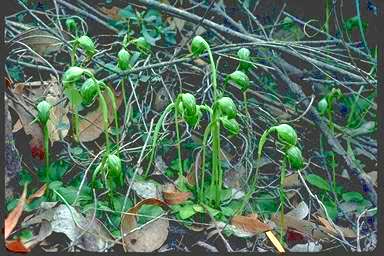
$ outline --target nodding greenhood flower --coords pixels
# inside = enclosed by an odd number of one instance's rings
[[[187,124],[193,127],[194,127],[198,124],[199,120],[200,119],[198,114],[189,115],[185,113],[183,114],[183,118]]]
[[[331,96],[329,97],[336,98],[337,98],[337,99],[341,97],[342,95],[342,93],[340,89],[338,88],[332,88],[332,89],[329,95]]]
[[[130,57],[131,57],[128,51],[123,48],[118,52],[118,67],[122,70],[127,70],[129,68],[130,64],[129,65]]]
[[[92,40],[92,39],[85,35],[83,35],[77,39],[77,42],[82,49],[84,49],[87,55],[90,56],[94,55],[96,51],[94,43]]]
[[[298,147],[294,146],[290,146],[286,152],[286,156],[291,167],[292,168],[296,170],[303,168],[304,164],[304,162],[301,151]]]
[[[220,116],[220,121],[221,121],[224,127],[227,131],[233,135],[237,135],[239,133],[240,129],[240,127],[238,123],[234,118],[230,119],[226,116],[222,116],[221,118]]]
[[[109,171],[109,174],[114,177],[118,177],[121,175],[122,171],[121,159],[117,156],[113,154],[111,154],[107,157],[106,164]]]
[[[192,41],[191,44],[191,51],[193,54],[193,55],[197,56],[203,53],[206,49],[206,47],[207,43],[203,37],[199,36],[195,36]]]
[[[219,108],[221,109],[222,113],[228,117],[228,119],[231,119],[237,116],[237,110],[235,105],[232,99],[228,97],[221,97],[217,102]]]
[[[328,107],[328,103],[326,99],[327,98],[322,98],[318,103],[318,109],[320,113],[321,114],[327,113],[326,112]]]
[[[84,106],[88,106],[91,105],[94,101],[96,96],[98,93],[98,84],[94,79],[90,78],[83,83],[83,84],[80,89],[80,93],[82,97]]]
[[[146,40],[144,37],[140,37],[135,40],[136,47],[140,50],[144,51],[145,52],[149,52],[151,50],[151,46]]]
[[[229,81],[233,81],[243,92],[247,90],[249,88],[250,82],[248,76],[243,72],[239,70],[237,70],[227,76],[227,78]]]
[[[44,125],[48,122],[50,115],[50,113],[52,106],[51,104],[44,100],[45,101],[41,101],[37,106],[38,115],[37,118],[40,123]]]
[[[286,124],[280,124],[280,125],[272,127],[272,129],[276,131],[278,136],[278,139],[283,143],[290,145],[296,145],[297,143],[297,135],[295,131],[290,125]]]
[[[252,65],[249,63],[250,59],[250,54],[251,54],[249,49],[245,48],[240,48],[237,53],[238,58],[240,59],[240,64],[239,62],[240,69],[244,69],[245,70],[247,69]]]
[[[79,80],[84,73],[85,70],[82,68],[75,66],[73,66],[66,70],[63,76],[63,83],[64,85],[73,83]]]
[[[187,115],[195,115],[196,113],[196,100],[194,96],[192,94],[188,93],[185,93],[181,94],[181,99],[183,111],[185,111]]]
[[[67,20],[66,18],[66,26],[68,31],[75,31],[77,29],[77,25],[76,21],[72,18],[68,18]]]

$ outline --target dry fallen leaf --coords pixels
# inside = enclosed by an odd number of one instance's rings
[[[304,201],[301,201],[296,207],[286,214],[287,216],[291,216],[301,220],[308,216],[309,212],[309,209],[307,205]]]
[[[90,215],[85,216],[77,211],[76,209],[71,206],[62,204],[53,208],[49,208],[54,205],[51,203],[42,207],[38,210],[38,214],[23,221],[22,228],[36,224],[41,224],[45,221],[49,222],[50,227],[44,227],[41,236],[45,235],[51,231],[64,234],[71,240],[72,244],[86,251],[99,252],[103,252],[112,247],[115,243],[113,237],[104,225],[96,218]]]
[[[113,20],[119,20],[121,18],[119,14],[119,13],[121,9],[115,6],[114,6],[109,9],[103,6],[99,8],[98,8],[101,12],[108,16]]]
[[[42,187],[30,196],[28,198],[26,202],[27,202],[28,205],[33,199],[42,197],[44,195],[47,188],[47,184],[44,184]]]
[[[319,221],[331,235],[339,236],[339,232],[330,224],[328,220],[320,216],[317,217]],[[356,238],[357,236],[355,232],[351,229],[346,227],[336,226],[343,234],[344,237],[349,238]]]
[[[255,215],[241,216],[237,215],[239,216],[234,216],[231,220],[231,224],[235,226],[243,229],[249,232],[256,234],[267,232],[268,231],[273,229],[268,225],[260,221]]]
[[[164,200],[167,204],[172,205],[180,204],[187,200],[188,198],[192,196],[192,193],[190,192],[183,192],[177,191],[176,187],[172,184],[165,184],[163,190],[163,196]]]
[[[27,45],[36,52],[41,55],[44,56],[54,52],[58,52],[61,48],[63,44],[62,40],[56,37],[49,32],[47,31],[36,28],[37,29],[31,29],[24,32],[18,36],[18,41],[19,41]]]
[[[285,222],[283,227],[282,227],[285,232],[288,228],[293,229],[304,235],[308,237],[311,237],[316,240],[326,239],[330,238],[329,237],[327,233],[327,229],[322,226],[319,226],[312,222],[307,220],[301,220],[294,217],[285,215]],[[281,226],[280,221],[280,215],[272,215],[272,220],[277,226]]]
[[[5,220],[4,235],[4,239],[7,239],[8,237],[16,226],[20,217],[21,217],[24,207],[26,203],[27,186],[24,186],[24,189],[22,194],[17,204],[17,205],[7,217]]]
[[[19,239],[15,240],[11,240],[5,241],[6,249],[12,252],[21,253],[26,253],[30,252],[30,250],[27,246],[26,248],[25,244]]]
[[[144,205],[155,205],[163,207],[167,207],[166,203],[158,199],[154,198],[149,198],[143,200],[138,203],[133,207],[127,211],[127,213],[122,215],[121,226],[121,230],[123,246],[125,252],[151,252],[161,247],[167,238],[168,234],[169,221],[166,219],[158,219],[145,225],[143,228],[136,230],[137,226],[137,218],[136,216],[140,209]]]
[[[80,134],[80,142],[89,142],[94,140],[98,138],[103,132],[103,119],[102,114],[101,105],[99,105],[96,111],[90,112],[85,115],[85,118],[80,120],[79,128]],[[109,115],[109,119],[110,125],[114,120],[114,115],[111,101],[107,93],[108,92],[103,92],[103,97],[104,95],[108,108]],[[118,96],[116,96],[116,103],[118,109],[122,102],[123,98],[121,94]]]

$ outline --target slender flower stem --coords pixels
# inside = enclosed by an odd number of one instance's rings
[[[283,237],[284,235],[283,228],[285,225],[284,205],[285,200],[284,185],[284,184],[286,172],[286,157],[283,158],[281,168],[280,185],[279,193],[280,197],[280,239],[280,243],[284,244],[283,243]]]
[[[147,168],[144,174],[144,177],[147,177],[149,173],[149,170],[153,161],[154,156],[156,149],[157,141],[160,130],[163,123],[166,115],[170,112],[175,105],[176,104],[172,103],[170,104],[169,104],[160,117],[160,118],[157,123],[154,131],[153,140],[152,144],[151,153]]]
[[[204,132],[202,146],[202,156],[201,175],[201,183],[199,199],[200,202],[203,202],[204,195],[204,191],[205,173],[205,164],[206,156],[205,158],[206,153],[206,149],[207,145],[208,135],[210,134],[211,130],[211,123],[210,125],[209,123]]]
[[[177,141],[176,145],[178,156],[178,171],[179,177],[182,176],[183,176],[183,168],[181,152],[180,137],[179,127],[178,122],[178,110],[177,106],[179,105],[181,100],[180,97],[177,97],[175,111],[174,110],[175,120],[176,137]]]
[[[45,163],[46,173],[48,177],[49,160],[49,136],[48,127],[46,123],[43,127],[44,143],[45,159]]]

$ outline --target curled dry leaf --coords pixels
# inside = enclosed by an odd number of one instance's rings
[[[51,53],[58,52],[61,48],[63,44],[62,40],[58,38],[49,32],[44,30],[38,29],[31,29],[24,32],[19,35],[18,38],[19,41],[25,44],[40,55],[45,56]],[[65,39],[69,37],[65,34],[64,33]]]
[[[156,183],[149,181],[134,181],[132,185],[132,189],[135,191],[138,196],[144,199],[153,198],[162,199],[161,196],[161,192]]]
[[[309,209],[307,205],[304,201],[301,201],[295,208],[286,214],[287,216],[291,216],[301,220],[308,216],[309,212]]]
[[[155,205],[163,207],[167,207],[166,203],[158,199],[154,198],[149,198],[141,201],[122,215],[121,225],[121,229],[122,239],[124,251],[129,252],[151,252],[161,247],[167,238],[168,234],[169,221],[165,219],[158,219],[145,225],[143,228],[135,230],[137,227],[137,218],[136,216],[140,209],[144,205]]]
[[[4,241],[7,249],[8,250],[12,252],[21,253],[26,253],[30,252],[30,250],[27,246],[26,248],[25,244],[19,239],[15,240]]]
[[[103,121],[101,105],[99,105],[96,111],[90,112],[86,114],[84,119],[81,119],[79,126],[80,136],[80,142],[89,142],[94,140],[98,138],[103,132]],[[110,124],[114,121],[114,116],[112,104],[107,92],[102,92],[108,107],[109,116],[109,120]],[[122,94],[116,96],[116,103],[118,109],[122,102]]]
[[[339,236],[339,232],[334,228],[328,220],[320,216],[316,217],[319,221],[326,229],[329,233],[335,236]],[[346,238],[356,238],[357,236],[355,232],[352,229],[344,227],[339,226],[335,226],[344,234],[342,235]]]
[[[93,218],[93,216],[84,216],[71,206],[61,205],[56,206],[58,207],[51,208],[44,206],[45,208],[39,210],[39,214],[23,222],[23,226],[28,226],[36,224],[41,224],[45,221],[49,222],[51,229],[45,227],[48,231],[51,230],[58,233],[64,233],[71,241],[75,245],[83,250],[95,252],[102,252],[110,248],[114,245],[114,238],[102,223],[97,218]]]
[[[34,193],[27,199],[27,203],[30,203],[33,199],[42,197],[44,195],[47,188],[47,184],[44,184],[41,188]]]
[[[283,227],[282,227],[285,232],[288,228],[293,229],[306,236],[307,237],[311,237],[315,240],[327,239],[329,238],[328,233],[326,228],[322,226],[319,226],[312,222],[307,220],[302,220],[298,219],[295,217],[287,215],[285,215],[285,222]],[[281,227],[280,220],[280,215],[272,215],[272,220],[277,226]]]
[[[120,20],[121,18],[119,14],[119,13],[121,9],[115,6],[114,6],[109,9],[103,6],[97,9],[101,10],[100,11],[109,17],[113,20]]]
[[[173,184],[165,184],[163,190],[163,196],[164,200],[167,204],[172,205],[180,204],[187,200],[193,194],[190,192],[179,192]]]
[[[5,220],[4,233],[4,239],[7,239],[13,230],[16,226],[20,217],[21,217],[24,207],[26,203],[27,186],[24,186],[24,189],[22,194],[19,200],[17,205],[7,217]]]
[[[267,232],[268,231],[273,229],[268,225],[260,221],[255,215],[241,216],[237,215],[239,216],[234,216],[231,221],[231,224],[235,226],[243,229],[249,232],[256,234]]]

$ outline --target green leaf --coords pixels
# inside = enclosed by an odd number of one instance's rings
[[[329,191],[331,191],[331,189],[328,182],[326,180],[319,176],[314,174],[308,174],[310,175],[306,175],[305,178],[310,184],[322,190]]]
[[[75,106],[79,106],[82,102],[82,98],[80,92],[74,86],[70,86],[64,89],[64,93],[68,98],[72,105],[73,104]]]
[[[140,214],[149,216],[147,217],[143,216],[139,216],[138,224],[144,224],[149,221],[159,216],[163,213],[163,209],[159,206],[153,205],[144,205],[140,208],[139,213]]]
[[[189,204],[182,206],[179,211],[180,218],[184,220],[185,219],[187,219],[193,216],[196,212],[194,209],[193,205],[192,204]]]
[[[33,233],[32,231],[28,229],[26,229],[22,230],[19,234],[19,237],[20,239],[26,241],[24,240],[29,240],[33,237]]]
[[[78,192],[78,188],[73,187],[69,186],[70,187],[60,187],[55,190],[70,204],[72,204],[75,200]],[[91,201],[92,199],[93,198],[82,191],[79,196],[78,201],[78,202],[83,201]],[[63,199],[59,198],[60,201],[63,201],[61,200]]]
[[[124,17],[122,18],[127,18],[135,20],[137,19],[135,11],[131,5],[129,5],[127,6],[119,11],[119,16]]]
[[[325,206],[329,216],[333,221],[336,219],[338,213],[336,204],[333,202],[329,200],[324,200],[326,201],[323,201],[324,206]]]
[[[13,66],[9,68],[8,67],[8,71],[12,79],[13,80],[18,81],[22,81],[23,79],[23,71],[21,67],[19,66]]]
[[[19,172],[20,178],[19,185],[21,186],[25,186],[23,185],[28,184],[32,182],[32,177],[29,172],[25,169],[22,169],[20,173]]]
[[[142,26],[141,32],[147,42],[152,45],[155,46],[157,41],[161,39],[160,35],[158,34],[156,30],[149,29],[144,26]]]
[[[345,192],[347,193],[343,193],[342,196],[343,200],[349,202],[353,201],[356,202],[360,202],[364,200],[364,198],[360,193],[356,192]]]

